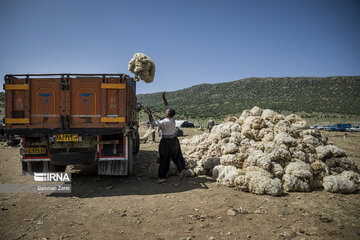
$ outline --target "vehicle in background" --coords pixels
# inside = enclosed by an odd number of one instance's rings
[[[183,128],[181,127],[190,128],[194,128],[195,126],[194,124],[185,120],[178,120],[174,121],[176,122],[176,127]]]
[[[196,126],[192,123],[187,121],[184,121],[180,126],[180,127],[189,128],[193,128]]]
[[[317,129],[317,126],[316,125],[312,125],[308,128],[313,129]]]
[[[333,124],[333,125],[326,128],[323,130],[330,131],[339,131],[343,132],[344,131],[348,128],[351,128],[351,124]]]
[[[346,128],[346,131],[353,132],[360,132],[360,125],[356,125],[356,126],[350,128]]]
[[[324,130],[330,126],[328,126],[323,125],[316,128],[319,130]]]
[[[5,91],[5,134],[21,137],[20,152],[23,174],[38,172],[64,172],[67,165],[97,163],[98,167],[98,174],[105,175],[131,175],[133,155],[139,151],[138,112],[136,93],[136,83],[134,79],[124,74],[26,74],[24,75],[6,75],[4,87]]]

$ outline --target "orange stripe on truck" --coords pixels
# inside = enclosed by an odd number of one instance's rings
[[[126,84],[125,86],[125,84],[111,83],[102,83],[101,86],[101,88],[110,89],[125,89]]]
[[[125,118],[123,117],[102,117],[101,120],[101,122],[125,122]]]
[[[6,118],[5,121],[5,125],[6,123],[11,124],[26,124],[30,122],[29,119],[30,118]]]
[[[29,84],[5,84],[5,90],[29,90]]]

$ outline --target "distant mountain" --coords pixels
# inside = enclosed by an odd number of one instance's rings
[[[338,76],[336,77],[293,77],[275,78],[271,77],[267,78],[248,78],[232,82],[228,82],[216,84],[203,84],[190,87],[185,89],[167,93],[168,101],[176,110],[178,114],[191,117],[220,117],[229,114],[237,114],[254,106],[258,106],[262,108],[268,108],[276,111],[305,112],[310,113],[315,112],[349,114],[360,114],[360,76]],[[138,101],[144,105],[152,108],[157,111],[162,111],[162,102],[161,93],[141,94],[137,95]]]

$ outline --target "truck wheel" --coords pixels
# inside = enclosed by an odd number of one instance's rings
[[[135,131],[135,139],[133,139],[133,154],[138,154],[140,146],[140,139],[138,131]]]
[[[129,142],[128,147],[128,176],[131,176],[132,175],[133,163],[133,153],[134,155],[133,150],[134,152],[133,147],[133,142],[131,137],[128,137],[128,144]]]
[[[67,166],[56,165],[54,164],[50,164],[50,172],[65,172]]]

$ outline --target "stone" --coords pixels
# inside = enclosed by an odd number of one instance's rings
[[[227,212],[228,215],[231,216],[235,216],[237,214],[236,210],[232,209],[229,209]]]

